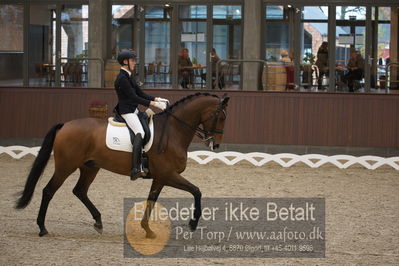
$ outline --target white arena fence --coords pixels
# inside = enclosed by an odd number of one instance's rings
[[[375,156],[362,156],[358,157],[347,155],[337,155],[329,156],[317,154],[313,154],[299,155],[287,153],[273,154],[262,153],[258,152],[244,153],[229,151],[221,152],[217,153],[209,151],[194,151],[192,152],[188,152],[188,157],[200,164],[206,164],[214,160],[219,160],[227,165],[234,165],[242,161],[246,161],[256,166],[262,166],[273,161],[283,167],[290,167],[298,163],[303,163],[312,168],[316,168],[329,163],[341,169],[345,169],[353,165],[359,164],[367,169],[373,170],[385,165],[389,166],[399,171],[399,157],[394,157],[386,158]],[[16,159],[20,159],[29,154],[36,156],[41,147],[9,146],[8,147],[0,146],[0,154],[4,153]]]

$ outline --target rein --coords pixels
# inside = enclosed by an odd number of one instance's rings
[[[213,134],[211,133],[223,134],[224,130],[216,129],[216,125],[218,117],[220,112],[223,111],[223,113],[226,117],[226,114],[224,110],[222,110],[221,104],[219,104],[217,109],[210,115],[210,117],[205,120],[200,122],[200,124],[202,124],[208,121],[212,118],[214,117],[214,119],[212,123],[212,128],[211,130],[207,130],[203,129],[198,126],[194,127],[189,124],[176,116],[168,110],[165,110],[166,113],[175,119],[183,125],[195,132],[195,135],[199,137],[202,141],[207,141],[214,138]]]

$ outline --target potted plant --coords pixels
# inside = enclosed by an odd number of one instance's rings
[[[106,101],[98,100],[94,100],[89,103],[89,116],[95,118],[106,120],[108,116],[108,106]]]
[[[302,72],[303,70],[302,77],[302,83],[303,83],[305,88],[308,88],[313,85],[313,73],[312,66],[315,62],[315,56],[311,53],[306,53],[304,59],[303,57],[303,61],[306,63],[302,66]]]
[[[305,63],[308,63],[312,65],[315,63],[315,56],[311,53],[306,53],[304,59],[303,59]]]

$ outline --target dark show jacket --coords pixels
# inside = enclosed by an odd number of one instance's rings
[[[121,69],[114,83],[114,86],[117,93],[118,98],[119,112],[121,114],[133,113],[139,104],[149,107],[150,101],[154,101],[155,97],[148,95],[142,91],[136,82],[134,78],[129,75],[127,71]]]

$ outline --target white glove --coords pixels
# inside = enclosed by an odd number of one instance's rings
[[[145,110],[145,114],[146,113],[148,117],[150,117],[154,115],[155,115],[155,113],[152,109],[148,108]]]
[[[159,97],[156,97],[155,100],[157,102],[165,102],[168,106],[170,104],[168,99],[163,98]]]
[[[154,106],[162,110],[163,111],[167,108],[167,104],[164,102],[159,101],[155,101],[155,102]]]

